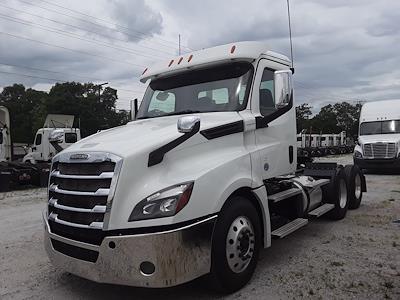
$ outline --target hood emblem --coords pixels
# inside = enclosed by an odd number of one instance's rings
[[[72,154],[69,159],[72,160],[87,160],[89,159],[89,155],[88,154],[80,153],[75,153],[77,154]]]

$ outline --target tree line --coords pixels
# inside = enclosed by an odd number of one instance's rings
[[[342,131],[346,131],[348,137],[355,139],[358,135],[359,119],[362,103],[351,104],[347,102],[340,102],[333,104],[324,105],[319,112],[312,117],[312,107],[307,102],[296,107],[296,118],[297,132],[300,133],[303,129],[308,133],[339,133]]]
[[[103,89],[99,86],[92,83],[85,83],[69,82],[67,83],[58,83],[53,86],[49,92],[38,91],[31,88],[26,88],[21,84],[15,84],[4,88],[0,95],[0,106],[6,106],[10,112],[11,126],[11,135],[13,142],[26,143],[30,143],[33,141],[36,131],[43,126],[47,114],[66,114],[75,116],[75,121],[74,128],[80,125],[82,137],[95,133],[100,129],[104,129],[126,124],[129,120],[129,113],[124,111],[116,111],[117,90],[107,87]]]

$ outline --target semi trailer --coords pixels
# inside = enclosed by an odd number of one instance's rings
[[[357,144],[354,150],[354,164],[358,165],[360,169],[374,169],[378,170],[387,169],[400,169],[400,100],[385,100],[383,101],[367,102],[362,106],[360,116],[359,135]]]
[[[343,131],[338,134],[309,134],[303,131],[297,135],[297,151],[299,156],[306,157],[318,157],[328,155],[342,154],[351,153],[353,149],[349,144],[346,137],[346,133],[347,132]]]
[[[343,166],[333,163],[309,163],[298,169],[296,150],[296,124],[291,65],[288,57],[272,51],[262,42],[239,42],[188,53],[144,70],[140,80],[149,83],[138,110],[133,112],[134,120],[126,125],[93,135],[76,143],[53,158],[49,182],[47,207],[43,212],[45,249],[54,266],[67,272],[98,282],[157,288],[175,286],[205,275],[216,289],[228,293],[238,290],[250,280],[256,266],[260,250],[274,245],[272,240],[282,238],[305,226],[315,218],[325,215],[334,220],[345,218],[348,208],[358,208],[366,188],[365,177],[358,167],[353,165]]]

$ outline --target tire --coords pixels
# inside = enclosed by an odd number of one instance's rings
[[[338,220],[343,219],[346,215],[348,209],[349,201],[347,183],[345,173],[343,168],[340,168],[337,173],[332,182],[328,186],[323,188],[323,201],[326,203],[331,203],[335,205],[333,210],[330,211],[327,215],[330,219],[334,220]]]
[[[218,218],[214,231],[212,242],[212,252],[210,282],[215,290],[225,294],[232,293],[240,289],[248,283],[252,276],[256,267],[259,252],[261,245],[261,227],[259,217],[255,208],[248,199],[241,196],[234,196],[225,204]],[[250,256],[245,262],[239,255]],[[242,233],[243,238],[240,242],[240,233]],[[250,229],[250,234],[246,230]],[[236,224],[236,233],[234,230]],[[251,237],[251,229],[253,233]]]
[[[355,209],[359,208],[362,198],[363,193],[362,184],[362,178],[363,174],[359,167],[356,165],[347,165],[344,169],[345,174],[347,182],[348,188],[349,205],[349,209]]]

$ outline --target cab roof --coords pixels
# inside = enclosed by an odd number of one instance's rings
[[[237,42],[204,49],[184,54],[180,56],[173,57],[169,60],[161,62],[144,70],[140,78],[140,82],[145,82],[149,79],[166,76],[187,70],[202,67],[208,65],[235,60],[239,60],[252,61],[257,59],[261,56],[264,56],[284,65],[290,66],[290,61],[288,57],[272,51],[268,50],[269,48],[265,42]]]
[[[360,120],[362,122],[367,122],[385,120],[400,120],[400,99],[396,100],[385,100],[369,102],[366,103],[362,106]]]

